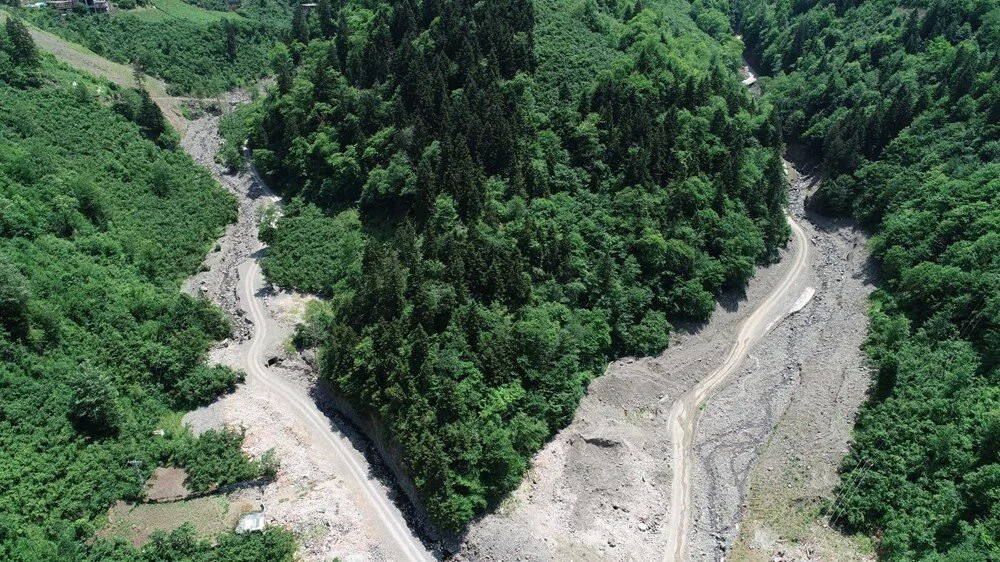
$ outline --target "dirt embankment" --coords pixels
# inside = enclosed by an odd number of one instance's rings
[[[356,450],[365,450],[368,442],[343,423],[320,416],[311,398],[316,374],[302,361],[287,360],[260,370],[235,392],[208,407],[189,413],[184,420],[195,432],[226,426],[245,429],[245,450],[253,457],[275,448],[281,463],[277,480],[260,491],[266,522],[291,528],[300,542],[300,555],[307,560],[401,560],[425,558],[419,542],[408,536],[398,541],[387,538],[386,518],[398,521],[398,515],[378,515],[396,507],[381,500],[377,510],[369,495],[392,498],[395,492],[373,475],[373,469]],[[254,292],[262,325],[255,325],[250,316],[243,276],[248,274],[248,264],[258,257],[257,220],[262,206],[278,201],[254,173],[228,174],[214,159],[222,140],[218,136],[218,116],[210,114],[188,123],[182,147],[239,199],[239,216],[205,261],[205,269],[185,282],[184,290],[192,295],[201,294],[219,305],[233,320],[234,336],[212,350],[210,361],[245,370],[247,360],[284,357],[283,345],[302,314],[308,297],[264,288]],[[227,108],[244,100],[245,94],[237,91],[226,99]],[[264,330],[265,338],[253,341],[254,332]],[[330,447],[331,439],[344,445],[335,451]],[[347,470],[348,463],[360,468],[360,473]],[[289,406],[289,397],[302,407],[296,409]],[[413,552],[403,550],[398,543],[405,543]]]
[[[826,496],[836,480],[835,468],[845,450],[853,417],[866,389],[867,375],[859,346],[865,334],[867,297],[871,289],[863,235],[848,225],[837,224],[804,213],[803,202],[812,182],[791,171],[791,212],[805,229],[811,244],[809,266],[803,283],[816,289],[816,296],[799,313],[780,323],[755,345],[733,379],[702,405],[702,416],[694,440],[693,494],[694,523],[686,551],[688,560],[720,560],[736,535],[750,481],[754,482],[751,497],[770,495],[770,486],[783,486],[795,496]],[[470,560],[656,560],[664,558],[673,461],[667,422],[671,404],[714,369],[732,346],[742,320],[759,307],[791,266],[784,260],[760,270],[743,295],[725,295],[709,323],[684,330],[660,357],[617,360],[591,385],[572,422],[535,456],[533,467],[524,483],[502,506],[472,525],[459,558]],[[760,477],[754,467],[784,459],[794,477],[775,483]],[[784,531],[770,533],[772,540],[755,551],[762,560],[787,550],[776,540]]]
[[[846,221],[835,221],[804,211],[802,202],[815,188],[815,178],[790,170],[792,211],[803,218],[815,251],[808,283],[817,289],[815,298],[803,311],[780,324],[756,347],[740,376],[707,403],[694,443],[697,460],[694,481],[695,522],[690,540],[689,559],[721,560],[738,537],[737,552],[724,558],[750,560],[858,560],[862,555],[852,542],[826,527],[819,514],[823,499],[828,498],[838,481],[837,468],[847,449],[854,418],[869,386],[870,376],[861,347],[866,336],[868,296],[873,289],[873,266],[866,252],[867,237]]]

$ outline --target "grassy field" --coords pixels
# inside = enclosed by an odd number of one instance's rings
[[[242,515],[258,510],[259,504],[245,499],[239,500],[220,495],[162,504],[127,504],[120,501],[108,511],[108,525],[97,533],[102,538],[119,538],[140,547],[149,541],[154,531],[171,531],[186,523],[193,525],[199,537],[212,537],[220,533],[233,530]]]
[[[246,20],[246,18],[236,13],[212,11],[178,0],[153,0],[151,6],[119,13],[122,15],[126,15],[150,22],[156,22],[174,19],[181,19],[202,24],[209,24],[217,22],[223,19],[238,20]]]

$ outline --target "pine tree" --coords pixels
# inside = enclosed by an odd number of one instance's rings
[[[349,54],[350,36],[350,31],[343,9],[339,14],[338,19],[336,37],[334,42],[339,63],[340,70],[346,75],[348,68],[347,62]]]
[[[310,34],[306,12],[301,2],[297,2],[293,10],[292,19],[292,36],[295,40],[304,44],[309,42]]]
[[[229,61],[235,61],[238,51],[238,41],[236,27],[228,18],[224,18],[221,23],[225,38],[226,51],[226,55]]]
[[[330,39],[334,36],[336,29],[333,19],[330,0],[317,0],[316,14],[319,21],[320,31],[324,39]]]
[[[293,78],[294,64],[288,49],[282,44],[277,44],[272,52],[271,59],[271,67],[275,74],[278,87],[280,93],[287,93],[291,88]]]
[[[24,24],[17,18],[8,15],[5,27],[7,36],[8,47],[8,53],[15,65],[26,67],[34,67],[38,65],[40,60],[38,52],[34,42]]]

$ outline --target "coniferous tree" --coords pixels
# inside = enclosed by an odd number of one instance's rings
[[[39,63],[39,55],[33,39],[25,26],[20,19],[12,16],[8,16],[5,25],[7,40],[9,44],[9,53],[15,65],[25,67],[36,67]]]
[[[326,39],[330,39],[334,37],[336,30],[331,4],[331,0],[317,0],[316,12],[322,37]]]
[[[292,35],[293,39],[302,43],[308,43],[310,36],[310,31],[306,11],[301,2],[296,2],[292,14]]]
[[[288,49],[283,44],[277,44],[272,52],[271,59],[271,67],[276,77],[279,92],[284,93],[291,89],[294,71],[294,63]]]

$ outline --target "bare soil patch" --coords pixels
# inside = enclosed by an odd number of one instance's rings
[[[723,545],[734,544],[726,559],[762,561],[809,560],[838,561],[874,560],[874,555],[868,540],[845,536],[831,528],[823,507],[834,501],[833,491],[839,480],[837,469],[849,446],[850,432],[871,378],[862,346],[867,333],[867,297],[872,289],[873,265],[865,253],[866,237],[849,223],[811,215],[817,244],[828,247],[816,269],[819,292],[815,301],[803,314],[780,327],[758,354],[761,364],[753,376],[759,382],[749,388],[732,388],[719,393],[719,403],[756,403],[765,414],[738,422],[726,418],[725,409],[706,417],[702,445],[704,496],[727,506],[730,499],[746,498],[732,510],[705,509],[699,535],[701,547],[707,552],[715,544],[715,557],[721,557]],[[756,461],[749,473],[743,470],[738,475],[725,469],[725,457],[732,458],[740,440],[737,434],[722,435],[727,427],[770,435],[755,453]],[[799,202],[816,188],[811,178],[803,177],[792,183]]]
[[[259,509],[259,492],[249,489],[236,492],[227,496],[211,496],[168,503],[150,504],[128,504],[124,502],[117,502],[108,512],[108,525],[97,533],[99,537],[112,539],[117,538],[130,542],[136,546],[147,544],[155,531],[169,532],[187,523],[193,526],[198,537],[209,538],[234,529],[241,516]]]
[[[185,470],[181,468],[171,467],[159,467],[154,470],[152,477],[147,483],[147,491],[146,496],[149,501],[158,501],[182,498],[186,497],[190,492],[185,484],[187,474]]]

